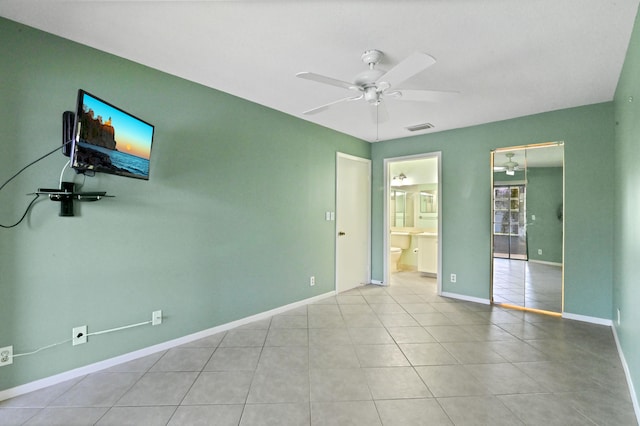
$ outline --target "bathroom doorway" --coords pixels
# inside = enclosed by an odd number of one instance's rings
[[[441,222],[440,217],[442,192],[441,179],[441,152],[436,152],[410,156],[384,159],[385,198],[384,207],[385,234],[384,239],[384,276],[386,285],[391,285],[395,282],[412,282],[436,285],[438,294],[441,294]]]

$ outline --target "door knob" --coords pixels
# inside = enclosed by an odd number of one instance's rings
[[[339,233],[338,231],[338,236],[342,236],[346,235],[346,233],[341,231]]]

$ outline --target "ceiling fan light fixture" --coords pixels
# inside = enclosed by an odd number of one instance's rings
[[[505,174],[506,172],[506,175],[510,176],[514,176],[515,174],[515,170],[511,168],[507,168],[509,169],[506,169]]]
[[[377,105],[380,103],[380,99],[379,92],[377,91],[375,86],[370,86],[372,87],[367,87],[364,91],[364,99],[371,104]]]
[[[428,123],[423,123],[406,127],[407,130],[412,132],[434,128],[433,124],[426,122]]]

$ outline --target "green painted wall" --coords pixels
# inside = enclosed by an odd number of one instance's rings
[[[528,168],[527,173],[527,233],[528,255],[529,259],[557,263],[562,263],[562,253],[563,221],[557,216],[563,202],[563,172],[561,167],[545,167],[543,168]],[[538,255],[538,249],[542,249],[542,255]],[[536,219],[531,219],[534,214]]]
[[[526,179],[525,170],[516,170],[513,175],[507,175],[503,172],[494,172],[494,184],[498,183],[502,184],[504,182],[524,182]]]
[[[640,214],[640,68],[640,16],[637,16],[634,29],[614,100],[616,126],[615,163],[615,179],[613,188],[615,189],[615,203],[611,212],[615,217],[613,268],[614,272],[613,310],[612,317],[616,318],[618,309],[620,310],[621,324],[615,326],[624,355],[627,362],[632,380],[636,387],[640,384],[640,310],[637,305],[640,300],[640,227],[638,218]]]
[[[72,327],[87,324],[90,332],[148,320],[152,311],[161,308],[166,317],[162,327],[143,327],[91,338],[88,344],[72,348],[70,343],[15,360],[13,365],[0,369],[0,390],[179,337],[280,306],[334,290],[334,222],[325,221],[325,211],[335,211],[335,159],[337,151],[369,158],[370,144],[275,111],[0,18],[0,181],[4,181],[20,168],[60,144],[62,111],[74,109],[77,89],[82,88],[156,125],[149,182],[106,175],[85,179],[83,190],[105,190],[117,197],[93,203],[76,203],[77,217],[58,217],[59,205],[46,199],[37,202],[23,224],[10,230],[0,229],[0,346],[13,345],[17,354],[69,339]],[[19,218],[31,198],[24,195],[41,187],[55,187],[67,158],[58,152],[28,169],[0,192],[0,224],[11,224]],[[316,286],[309,288],[309,275],[316,275]],[[74,172],[66,171],[65,180],[74,179]]]
[[[372,149],[373,206],[372,233],[373,278],[382,280],[383,232],[383,198],[384,194],[383,159],[437,151],[442,151],[442,271],[445,278],[452,273],[457,273],[457,283],[453,284],[443,279],[443,291],[485,299],[489,299],[490,269],[490,211],[491,189],[490,150],[497,148],[553,141],[565,141],[565,312],[601,318],[611,318],[613,220],[611,212],[613,201],[613,142],[614,136],[613,103],[604,103],[529,116],[477,126],[373,144]]]

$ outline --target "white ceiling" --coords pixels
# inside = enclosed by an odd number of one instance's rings
[[[607,101],[613,98],[640,0],[338,0],[134,1],[110,1],[0,0],[1,16],[240,97],[368,141],[384,140],[474,125],[553,110]],[[368,49],[380,49],[386,56],[378,68],[386,70],[416,51],[431,54],[438,62],[401,86],[407,89],[457,90],[461,94],[454,99],[435,103],[423,103],[386,99],[390,120],[376,125],[364,100],[339,104],[324,112],[305,117],[301,112],[353,94],[347,90],[294,77],[298,72],[309,71],[348,81],[367,67],[359,58]],[[411,134],[405,127],[426,122],[432,123],[436,128]]]

